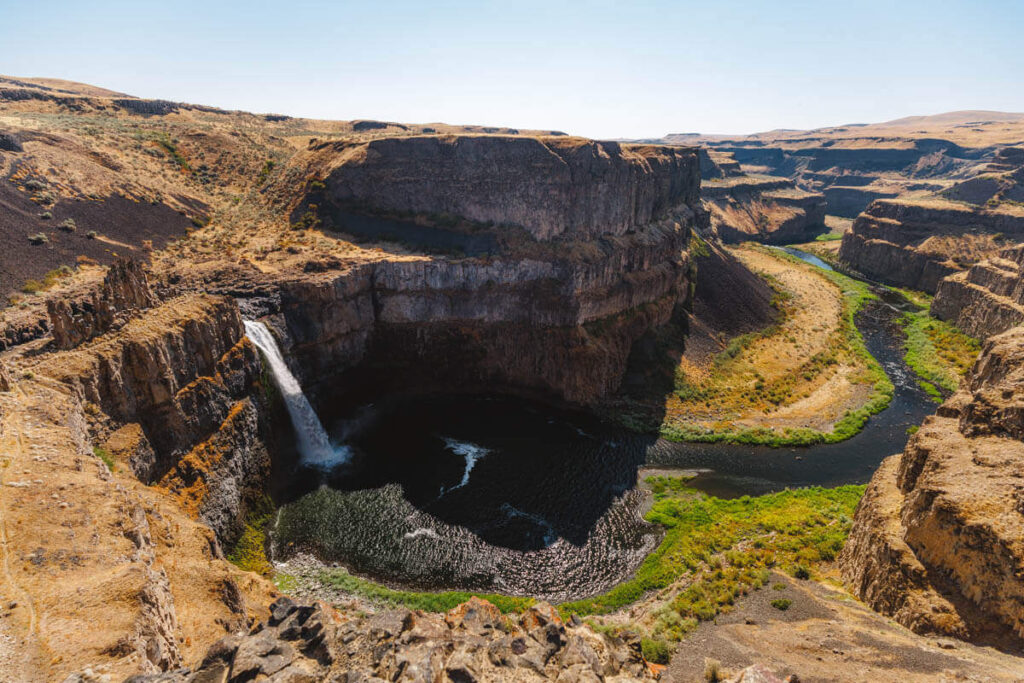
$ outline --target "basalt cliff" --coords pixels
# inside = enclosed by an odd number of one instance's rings
[[[392,678],[421,671],[510,674],[526,680],[575,675],[581,680],[634,680],[648,675],[635,643],[597,634],[538,608],[515,624],[496,616],[486,603],[466,607],[473,620],[408,614],[364,624],[317,607],[268,608],[278,591],[258,575],[240,571],[225,558],[266,493],[272,470],[296,455],[280,441],[288,423],[255,347],[244,337],[243,316],[267,322],[313,399],[373,385],[375,391],[485,390],[528,394],[582,406],[600,401],[619,387],[636,341],[687,311],[693,286],[687,244],[700,221],[698,152],[693,148],[596,142],[563,136],[432,132],[382,125],[338,141],[309,140],[258,180],[261,191],[242,204],[243,215],[197,229],[197,235],[163,251],[131,244],[107,269],[86,260],[56,277],[56,288],[27,294],[4,316],[1,433],[6,448],[2,495],[10,602],[1,626],[21,642],[15,658],[29,680],[87,680],[188,670],[187,680],[249,680],[254,675],[322,676],[330,667]],[[23,143],[0,151],[8,173],[41,166],[57,143],[18,132]],[[111,98],[38,91],[46,107],[110,108]],[[220,193],[190,173],[181,186],[218,206]],[[209,650],[209,644],[263,622],[267,626]],[[19,202],[36,192],[19,175],[12,184]],[[365,631],[370,635],[354,644],[347,634]],[[382,647],[392,648],[387,663],[378,657]]]

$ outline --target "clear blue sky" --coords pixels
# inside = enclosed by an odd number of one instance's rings
[[[193,102],[238,109],[337,119],[370,118],[416,122],[472,123],[555,129],[597,137],[659,136],[671,132],[737,133],[874,121],[960,109],[1024,110],[1024,0],[766,0],[533,2],[452,1],[408,2],[216,1],[0,0],[0,74],[68,78],[147,97]]]

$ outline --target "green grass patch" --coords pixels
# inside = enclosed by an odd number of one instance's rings
[[[104,448],[97,446],[93,446],[93,454],[103,462],[111,472],[115,471],[116,466],[116,462],[111,453]]]
[[[255,503],[249,513],[242,533],[234,545],[226,555],[228,560],[243,570],[255,572],[267,577],[273,576],[274,570],[266,555],[266,527],[273,518],[274,512],[273,504],[269,497],[264,496]]]
[[[522,612],[535,603],[534,598],[507,596],[499,594],[456,591],[434,592],[416,592],[392,589],[374,582],[354,576],[341,567],[319,572],[317,579],[324,585],[380,603],[433,612],[445,612],[468,600],[474,596],[482,598],[492,603],[503,613]]]
[[[848,534],[854,510],[865,488],[861,486],[788,490],[763,496],[723,499],[707,496],[679,484],[666,484],[666,478],[648,479],[655,493],[655,503],[645,518],[666,528],[666,535],[659,547],[645,559],[633,578],[622,583],[602,595],[563,604],[558,609],[564,614],[605,614],[622,609],[651,592],[661,590],[690,575],[694,580],[677,594],[666,611],[658,616],[653,636],[677,640],[697,624],[731,608],[738,596],[764,585],[772,568],[779,568],[795,574],[810,570],[818,562],[834,560]]]
[[[942,390],[949,394],[957,390],[961,378],[972,366],[980,350],[979,341],[961,332],[950,323],[931,317],[926,308],[915,312],[907,313],[902,316],[901,323],[906,338],[904,344],[905,360],[910,368],[921,378],[920,386],[933,397],[942,400]],[[917,299],[910,299],[916,305]]]
[[[818,272],[839,288],[843,296],[843,312],[839,331],[845,350],[859,360],[862,368],[859,380],[872,386],[872,392],[864,405],[857,409],[848,411],[833,425],[832,431],[827,432],[806,428],[737,428],[709,429],[693,425],[666,422],[660,429],[661,436],[668,440],[712,443],[719,442],[777,447],[809,445],[842,441],[857,434],[871,416],[884,410],[892,400],[895,388],[882,367],[867,349],[863,338],[854,321],[855,315],[867,304],[878,299],[868,284],[838,272],[819,269]],[[716,370],[722,370],[755,340],[778,332],[778,325],[772,325],[764,330],[735,337],[714,360]],[[782,405],[790,400],[795,381],[772,385],[755,384],[753,399],[775,405]],[[806,379],[837,361],[834,353],[815,355],[802,370]],[[700,387],[681,382],[677,376],[676,393],[683,400],[699,400],[705,397]],[[784,259],[802,267],[809,267],[804,261],[781,250],[767,251],[776,258]]]
[[[787,611],[792,604],[792,600],[783,598],[775,599],[770,602],[771,606],[781,611]]]
[[[815,241],[820,242],[825,242],[841,240],[844,233],[838,232],[829,232],[827,233],[821,234],[815,237]]]

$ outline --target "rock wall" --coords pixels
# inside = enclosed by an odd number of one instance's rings
[[[497,136],[434,136],[314,145],[301,162],[303,170],[323,179],[323,188],[314,191],[322,215],[324,205],[368,207],[412,228],[425,220],[434,234],[488,236],[495,251],[471,258],[439,255],[381,259],[372,263],[310,262],[301,274],[278,279],[254,297],[272,302],[262,309],[287,350],[294,370],[314,393],[335,383],[345,371],[359,365],[374,369],[383,389],[391,378],[407,387],[523,391],[580,404],[595,402],[618,387],[632,343],[651,327],[665,323],[687,300],[690,288],[687,246],[691,227],[697,220],[699,181],[695,150],[678,147],[631,146],[558,138],[512,138]]]
[[[363,209],[457,216],[479,223],[522,227],[538,241],[566,237],[589,240],[606,234],[621,235],[660,219],[676,206],[696,203],[699,192],[699,163],[696,149],[671,146],[631,145],[566,137],[460,136],[434,136],[391,137],[364,142],[315,143],[295,162],[325,184],[324,201]]]
[[[998,256],[984,260],[964,271],[942,280],[939,284],[931,308],[932,315],[954,323],[958,328],[976,337],[985,338],[998,334],[1024,322],[1024,244],[1002,250]]]
[[[844,235],[839,254],[840,260],[850,268],[868,277],[885,283],[934,293],[942,279],[962,270],[983,258],[996,255],[1005,240],[1018,241],[1024,239],[1024,215],[945,202],[912,203],[908,201],[876,200],[855,220],[851,230]]]
[[[172,300],[137,316],[118,330],[70,351],[53,354],[38,366],[40,372],[71,387],[82,400],[95,406],[109,418],[114,429],[105,444],[121,455],[142,482],[159,483],[178,496],[193,515],[208,524],[222,540],[230,541],[240,532],[247,506],[262,490],[271,463],[263,438],[261,413],[256,406],[263,400],[257,383],[261,365],[254,347],[243,336],[238,308],[230,299],[205,295],[193,295]]]
[[[774,244],[809,241],[825,230],[824,223],[826,204],[823,194],[799,190],[790,179],[761,176],[732,175],[706,181],[702,184],[702,197],[709,213],[712,226],[722,240],[728,242],[757,241]]]
[[[1024,327],[1017,327],[989,340],[964,385],[912,437],[903,454],[888,458],[875,474],[856,513],[850,536],[839,558],[844,579],[866,603],[918,632],[947,634],[1002,646],[1020,647],[1024,642],[1024,496]]]
[[[191,669],[183,669],[159,676],[145,675],[129,678],[131,683],[198,683],[208,681],[235,683],[254,680],[302,681],[328,680],[349,681],[407,680],[412,681],[619,681],[654,680],[641,655],[637,636],[618,637],[599,635],[577,620],[566,624],[549,604],[541,603],[530,608],[521,616],[503,616],[491,603],[475,597],[442,615],[403,610],[354,619],[321,604],[299,605],[284,597],[271,605],[271,618],[247,634],[227,637],[212,646],[203,660]]]

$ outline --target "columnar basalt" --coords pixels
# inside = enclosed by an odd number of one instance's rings
[[[697,207],[699,184],[697,152],[689,148],[621,145],[568,138],[513,138],[497,136],[437,136],[314,145],[296,161],[305,174],[317,178],[292,214],[300,219],[314,210],[327,227],[343,232],[385,228],[429,251],[458,244],[487,253],[383,258],[359,265],[312,263],[303,275],[276,282],[277,299],[270,320],[288,346],[298,371],[315,389],[360,362],[401,372],[404,384],[534,392],[577,403],[593,403],[618,387],[632,342],[652,327],[662,324],[687,300],[689,264],[686,248]]]

